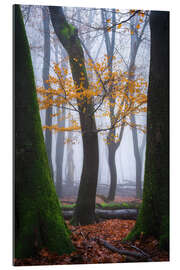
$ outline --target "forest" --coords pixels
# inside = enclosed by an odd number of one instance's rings
[[[13,5],[14,85],[14,104],[15,126],[14,143],[15,169],[13,203],[14,217],[13,264],[17,266],[37,265],[84,264],[113,263],[169,261],[169,11],[127,10],[104,8],[82,8],[54,6]]]

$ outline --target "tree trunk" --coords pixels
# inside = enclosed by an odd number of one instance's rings
[[[117,148],[116,149],[115,143],[112,142],[112,143],[108,145],[108,161],[110,172],[110,186],[109,193],[107,199],[109,201],[113,201],[115,197],[117,182],[117,173],[115,160],[115,156]]]
[[[66,184],[70,190],[71,189],[73,188],[74,171],[75,165],[74,167],[74,162],[73,153],[74,153],[73,149],[72,142],[71,140],[73,139],[72,134],[73,136],[72,132],[68,132],[68,138],[70,141],[67,146],[67,153],[66,170]]]
[[[62,197],[63,193],[63,167],[64,149],[64,143],[65,133],[63,132],[58,132],[57,136],[56,145],[56,190],[58,197]],[[66,112],[64,108],[61,108],[61,119],[60,123],[58,117],[57,120],[58,123],[57,123],[59,127],[65,127],[65,114]],[[55,56],[56,64],[60,63],[59,62],[59,55],[58,51],[59,45],[59,41],[57,40],[55,44]],[[65,57],[65,50],[61,48],[61,55],[64,60]],[[64,61],[61,63],[62,67],[66,68],[67,67],[67,63],[65,63]],[[59,113],[59,108],[57,108],[57,113]],[[65,77],[65,74],[64,75]]]
[[[130,28],[133,33],[132,35],[131,33],[131,43],[130,62],[128,76],[129,81],[134,81],[135,79],[135,62],[137,53],[142,40],[139,36],[138,38],[138,34],[135,30],[135,33],[134,30],[139,22],[138,14],[132,18],[131,19],[130,24]],[[136,197],[140,199],[142,198],[142,180],[141,176],[142,170],[142,163],[140,154],[140,150],[138,144],[138,137],[137,130],[136,128],[132,128],[133,147],[135,160],[136,168]],[[135,114],[130,114],[130,119],[131,123],[136,124]],[[145,26],[144,26],[142,31],[141,34],[144,32]],[[146,21],[144,24],[146,25]]]
[[[139,150],[141,161],[141,166],[142,164],[141,169],[141,178],[143,181],[144,177],[144,162],[145,164],[144,159],[144,155],[146,152],[146,133],[144,133],[143,136],[142,142],[140,147]]]
[[[96,193],[98,174],[98,165],[99,161],[98,152],[98,138],[96,130],[96,125],[94,115],[92,112],[94,108],[92,99],[87,105],[86,101],[79,101],[79,105],[78,107],[80,119],[81,128],[82,132],[83,150],[83,169],[81,177],[77,203],[73,218],[73,223],[83,225],[93,223],[95,222],[95,205]],[[51,18],[52,23],[56,34],[63,46],[66,50],[68,54],[73,78],[75,84],[79,87],[81,87],[82,80],[81,82],[82,73],[84,78],[83,87],[87,89],[89,85],[85,65],[84,54],[78,37],[78,33],[76,28],[67,22],[63,12],[62,7],[53,7],[49,7]]]
[[[142,162],[140,154],[140,150],[138,144],[138,137],[137,130],[136,128],[132,128],[133,146],[135,159],[136,167],[136,197],[140,199],[142,198],[142,175],[141,177],[142,169]],[[132,114],[130,117],[131,123],[135,123],[135,116]]]
[[[63,164],[64,148],[64,132],[58,132],[57,136],[56,149],[56,190],[58,197],[62,197],[63,192],[62,185],[62,180],[63,182],[62,175]],[[65,121],[64,119],[60,122],[59,127],[64,127],[65,125]],[[65,111],[66,110],[62,109],[62,119],[65,115]]]
[[[46,81],[49,79],[50,58],[50,30],[49,26],[50,20],[47,7],[43,7],[42,10],[43,15],[44,35],[44,50],[43,69],[43,80],[44,88],[48,90],[49,86]],[[45,142],[48,158],[49,163],[52,175],[53,177],[53,173],[52,154],[52,132],[48,129],[46,129],[45,132]],[[52,124],[52,116],[51,118],[52,111],[52,107],[48,107],[46,110],[45,120],[45,124],[48,126],[51,126]]]
[[[147,124],[147,145],[146,156],[145,173],[143,197],[143,202],[135,227],[128,237],[130,239],[138,237],[142,232],[146,235],[152,235],[160,240],[160,247],[167,249],[169,249],[169,12],[152,11],[150,17],[151,41],[151,51],[150,74],[148,97]]]
[[[95,222],[96,221],[95,212],[95,207],[96,193],[98,174],[98,167],[97,169],[98,163],[98,142],[97,138],[94,133],[90,134],[86,134],[86,136],[83,136],[83,153],[84,157],[83,164],[83,169],[81,177],[80,185],[76,204],[77,204],[74,214],[73,218],[73,222],[76,224],[80,223],[82,225],[90,224]]]
[[[107,200],[112,201],[114,200],[116,191],[117,181],[117,171],[116,167],[115,158],[116,151],[118,147],[120,144],[120,142],[116,143],[113,140],[113,136],[111,136],[116,134],[115,130],[110,130],[108,136],[108,162],[110,174],[110,186],[108,195]],[[115,45],[115,40],[116,28],[114,27],[113,26],[111,36],[110,38],[110,34],[107,30],[106,32],[107,24],[107,18],[108,14],[107,11],[101,10],[101,15],[102,23],[104,28],[104,32],[105,42],[108,59],[108,69],[110,74],[112,74],[113,64],[113,57]],[[114,123],[115,113],[115,105],[114,107],[115,101],[111,96],[109,97],[110,103],[110,119],[111,125],[112,127]],[[116,13],[114,9],[112,11],[112,24],[116,24]],[[112,90],[110,87],[109,91],[111,94]]]
[[[14,243],[15,258],[22,258],[36,256],[38,251],[43,248],[48,248],[48,250],[60,254],[72,252],[73,247],[61,214],[61,208],[56,194],[54,185],[51,176],[43,136],[37,100],[36,88],[35,83],[28,41],[27,39],[20,7],[17,5],[14,6],[14,40],[15,52],[14,56],[15,72],[14,78],[15,92],[15,180],[15,198],[14,206],[15,220],[14,224],[15,228]]]

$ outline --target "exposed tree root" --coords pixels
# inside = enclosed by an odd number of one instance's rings
[[[103,245],[107,248],[114,252],[116,252],[122,255],[128,256],[127,260],[128,259],[130,261],[134,261],[134,258],[133,260],[129,257],[134,257],[141,260],[145,261],[152,262],[152,260],[149,255],[144,252],[138,248],[136,249],[140,252],[136,252],[127,250],[121,250],[115,247],[106,241],[102,239],[98,238],[96,238],[92,239],[98,241],[99,244]],[[131,246],[131,247],[136,248],[135,246]]]

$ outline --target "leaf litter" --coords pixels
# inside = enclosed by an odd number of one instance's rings
[[[14,265],[18,266],[33,265],[53,265],[76,264],[86,264],[109,263],[118,263],[148,261],[143,258],[143,254],[148,254],[148,258],[152,261],[169,261],[169,256],[167,251],[163,251],[159,249],[159,242],[155,238],[150,236],[145,239],[142,237],[133,242],[127,242],[122,241],[127,235],[131,231],[135,224],[135,220],[109,219],[111,220],[106,220],[99,223],[90,225],[82,226],[72,226],[69,221],[66,221],[68,227],[71,232],[71,239],[74,246],[76,250],[70,254],[65,254],[60,256],[54,253],[50,252],[45,248],[44,248],[38,253],[36,257],[31,258],[19,259],[14,259]],[[128,251],[135,253],[139,252],[142,256],[142,258],[131,257],[114,252],[118,250],[123,251],[122,253]],[[115,251],[109,249],[113,246]],[[107,246],[103,244],[107,244]]]

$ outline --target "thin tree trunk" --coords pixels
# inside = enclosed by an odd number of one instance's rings
[[[117,184],[117,171],[116,167],[115,158],[116,151],[117,149],[116,144],[113,140],[112,135],[115,135],[115,130],[110,130],[108,136],[108,160],[110,175],[110,186],[108,195],[107,200],[113,201],[115,197],[116,188]],[[111,39],[109,32],[106,30],[107,26],[107,14],[106,12],[102,10],[101,12],[101,16],[104,29],[104,33],[106,49],[108,58],[108,68],[111,75],[112,71],[113,58],[115,43],[115,28],[114,26],[112,30]],[[113,98],[109,97],[110,103],[110,113],[110,117],[111,125],[113,125],[114,118],[115,116],[114,107],[115,101]],[[115,10],[112,10],[112,24],[115,24],[116,20]],[[109,89],[109,93],[111,93],[112,89]],[[119,142],[118,145],[119,147]]]
[[[116,190],[117,184],[117,172],[115,158],[115,154],[117,149],[115,145],[115,144],[112,143],[108,145],[108,160],[110,172],[110,186],[109,193],[107,199],[109,201],[113,201],[115,197]]]
[[[57,133],[56,148],[56,185],[56,190],[58,197],[62,197],[63,193],[63,166],[64,148],[64,139],[65,135],[64,132],[59,132]],[[64,127],[65,125],[65,109],[61,108],[61,116],[62,120],[59,122],[57,117],[58,125],[60,127]],[[56,64],[58,64],[58,45],[56,41],[55,48],[55,56]],[[62,51],[63,49],[61,51],[62,55],[62,59],[64,56],[64,52]],[[59,111],[57,107],[57,109],[57,114]],[[62,64],[64,67],[63,63]]]
[[[142,198],[142,175],[141,177],[142,169],[142,160],[140,155],[140,151],[138,143],[138,137],[137,130],[136,128],[132,128],[133,146],[135,159],[136,167],[136,197],[140,199]],[[136,123],[135,118],[136,117],[132,114],[130,117],[131,123]]]
[[[49,26],[50,20],[48,11],[47,7],[43,7],[42,10],[43,15],[44,35],[44,45],[43,72],[43,80],[44,88],[48,90],[49,86],[46,81],[49,79],[49,75],[50,59],[50,30]],[[48,156],[48,159],[52,175],[53,177],[53,173],[52,154],[52,132],[48,129],[46,129],[45,132],[45,143]],[[52,107],[50,107],[46,109],[45,123],[47,126],[51,126],[52,124],[52,116],[51,118],[52,111]]]
[[[83,168],[81,177],[77,203],[73,218],[73,222],[77,224],[79,223],[83,225],[93,223],[95,222],[95,204],[98,173],[99,158],[98,155],[98,137],[96,132],[96,125],[94,115],[92,115],[93,107],[93,100],[88,104],[80,101],[80,103],[78,107],[79,111],[80,121],[82,133],[83,147]],[[82,73],[85,79],[84,82],[83,87],[88,88],[88,80],[85,65],[84,54],[78,37],[78,33],[76,28],[67,22],[63,13],[62,7],[49,7],[52,22],[56,34],[69,55],[69,59],[72,73],[73,79],[76,85],[80,88]],[[79,61],[75,61],[76,58]]]
[[[57,134],[56,151],[56,191],[58,196],[61,197],[62,197],[63,193],[63,180],[62,175],[63,165],[64,147],[64,132],[58,132]],[[59,127],[64,127],[65,125],[65,121],[64,119],[59,123]],[[61,113],[62,119],[65,115],[65,110],[62,109],[62,115]]]
[[[15,228],[14,243],[15,258],[28,258],[36,256],[42,248],[46,248],[51,252],[55,252],[60,255],[64,253],[72,253],[73,247],[61,214],[61,210],[53,182],[51,176],[42,130],[33,71],[29,46],[26,34],[20,7],[16,4],[14,7],[14,40],[15,52],[14,59],[15,68],[14,72],[15,102],[15,188],[15,220],[14,224]]]
[[[144,132],[142,141],[141,145],[139,149],[141,161],[142,166],[141,169],[141,178],[143,182],[144,176],[144,162],[145,164],[144,159],[144,154],[146,150],[146,132],[145,134]]]
[[[67,146],[67,153],[66,174],[66,183],[70,190],[73,186],[74,170],[75,166],[74,165],[73,153],[72,138],[72,132],[68,132],[68,138],[70,141]]]
[[[131,18],[130,25],[131,30],[134,34],[131,34],[131,43],[130,62],[129,69],[128,74],[129,74],[128,78],[131,82],[135,80],[135,62],[137,53],[142,40],[141,38],[143,34],[148,21],[148,19],[145,20],[143,28],[141,32],[141,37],[138,36],[137,32],[134,31],[139,21],[139,19],[137,15],[135,17]],[[142,161],[138,144],[138,137],[137,130],[136,128],[132,128],[133,147],[135,160],[136,166],[136,197],[141,199],[142,197]],[[131,123],[136,124],[136,120],[134,115],[132,114],[131,113],[130,118]]]

